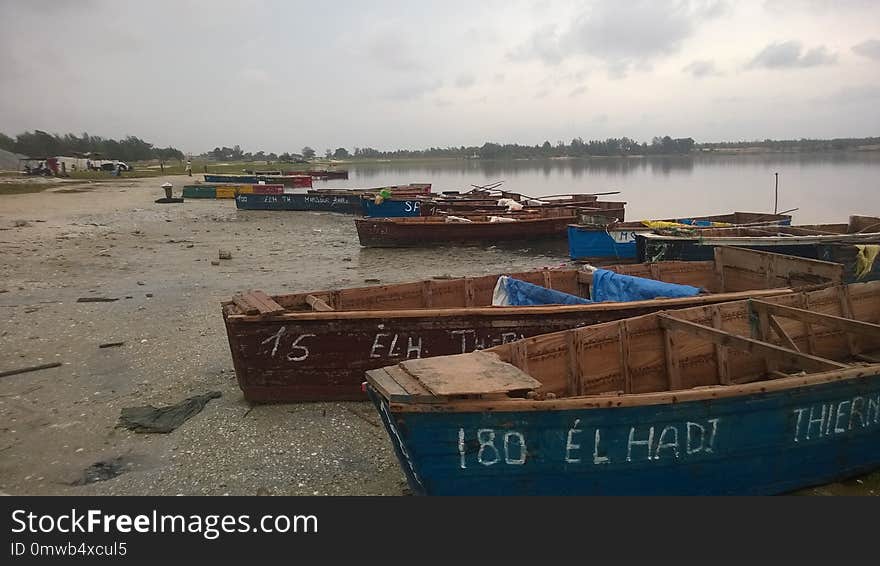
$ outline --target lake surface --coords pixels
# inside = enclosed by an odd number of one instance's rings
[[[627,200],[627,218],[631,220],[722,213],[734,211],[772,212],[774,207],[774,173],[779,172],[779,212],[798,207],[794,214],[794,223],[845,222],[850,214],[880,215],[880,152],[848,152],[817,154],[778,154],[723,156],[569,159],[565,160],[519,160],[511,161],[465,160],[406,163],[395,162],[349,166],[349,181],[335,180],[315,183],[315,187],[370,187],[417,182],[431,182],[434,190],[469,190],[472,184],[481,185],[503,180],[502,188],[532,196],[582,192],[622,191],[620,195],[608,196],[605,200]]]

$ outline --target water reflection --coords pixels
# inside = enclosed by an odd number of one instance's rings
[[[702,154],[686,157],[648,157],[490,161],[464,160],[393,162],[350,165],[350,179],[315,183],[317,187],[365,187],[430,181],[436,190],[468,190],[472,186],[504,180],[503,188],[533,196],[579,192],[621,191],[620,199],[628,202],[627,218],[654,218],[686,215],[723,213],[735,210],[773,211],[775,172],[779,173],[779,210],[799,207],[794,220],[801,223],[845,221],[853,213],[874,215],[880,212],[880,152],[840,152],[742,155]]]

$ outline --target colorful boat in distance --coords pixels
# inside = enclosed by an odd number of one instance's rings
[[[298,188],[312,188],[312,177],[307,175],[282,175],[278,176],[270,175],[237,175],[211,174],[205,173],[204,177],[205,183],[222,184],[256,184],[263,182],[270,184],[282,184],[287,187]]]
[[[240,194],[283,194],[283,185],[270,185],[264,184],[248,185],[219,185],[195,184],[184,186],[182,192],[183,198],[200,199],[231,199]]]
[[[412,490],[420,494],[453,495],[750,495],[783,493],[864,473],[880,466],[880,281],[754,300],[747,300],[653,314],[516,341],[476,353],[401,362],[394,366],[367,372],[368,392],[377,408]]]
[[[275,170],[264,171],[244,170],[248,175],[268,176],[291,175],[306,175],[310,176],[314,179],[324,180],[331,179],[349,179],[349,174],[347,170],[307,170],[289,171]]]
[[[664,310],[723,302],[751,296],[763,297],[790,292],[805,285],[836,284],[841,281],[841,265],[731,248],[718,248],[714,262],[663,262],[654,264],[613,266],[605,269],[621,274],[704,288],[704,294],[683,298],[568,305],[511,307],[492,306],[494,289],[502,275],[587,299],[593,295],[592,274],[573,269],[545,270],[335,290],[317,291],[271,296],[259,291],[246,292],[221,305],[237,380],[248,402],[276,402],[365,399],[360,386],[366,371],[407,359],[469,352],[525,337]]]
[[[414,200],[421,195],[430,194],[431,184],[417,184],[367,189],[314,189],[301,193],[287,192],[275,195],[241,194],[235,199],[237,208],[247,210],[321,211],[361,215],[363,212],[363,198],[374,198],[379,191],[386,190],[393,195],[399,195]]]
[[[595,261],[609,261],[634,259],[638,257],[636,246],[636,235],[651,232],[654,228],[650,225],[651,221],[633,221],[607,224],[601,222],[573,224],[568,227],[569,256],[574,260]],[[662,220],[658,222],[670,222],[699,227],[709,227],[716,223],[739,225],[750,224],[771,224],[786,225],[791,223],[791,216],[768,213],[734,212],[729,214],[700,216]]]
[[[880,279],[880,262],[875,261],[880,249],[880,218],[864,216],[851,216],[847,224],[802,225],[794,226],[717,228],[703,229],[694,234],[667,235],[651,233],[639,234],[637,238],[637,254],[641,261],[678,260],[701,260],[712,256],[714,246],[730,245],[840,263],[844,265],[845,282],[866,281]]]

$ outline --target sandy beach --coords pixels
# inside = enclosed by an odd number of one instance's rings
[[[40,193],[0,196],[0,371],[56,362],[62,366],[0,378],[0,491],[11,494],[244,495],[398,495],[408,493],[404,478],[372,406],[365,402],[252,406],[245,402],[236,382],[219,305],[237,291],[255,287],[271,294],[364,285],[367,278],[385,283],[452,275],[475,275],[561,264],[565,250],[456,248],[429,250],[361,249],[351,216],[323,213],[238,211],[231,200],[187,200],[184,204],[156,205],[163,181],[174,183],[176,193],[193,178],[179,177],[124,179],[85,185],[67,183]],[[116,427],[122,407],[171,404],[210,391],[223,393],[201,412],[170,434],[139,434]],[[120,474],[105,481],[83,484],[84,470],[97,463]],[[212,265],[220,249],[232,251],[232,259]],[[76,302],[87,297],[116,298],[111,302]],[[121,346],[99,348],[119,341]]]

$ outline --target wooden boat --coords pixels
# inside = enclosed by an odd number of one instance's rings
[[[630,221],[632,222],[601,223],[585,223],[573,224],[568,227],[569,256],[574,260],[594,261],[632,259],[637,258],[636,235],[650,233],[654,230],[644,221]],[[768,213],[734,212],[729,214],[698,216],[660,220],[663,222],[672,222],[695,226],[708,227],[717,223],[740,225],[790,224],[792,216]]]
[[[244,170],[248,175],[269,176],[292,175],[305,175],[310,176],[314,179],[324,180],[329,179],[349,179],[349,174],[347,170],[304,170],[292,171],[270,170],[263,171],[255,170]]]
[[[846,282],[880,279],[880,262],[873,261],[880,241],[880,218],[861,216],[852,216],[847,224],[802,225],[796,226],[719,228],[702,229],[692,234],[670,235],[647,233],[637,235],[637,249],[639,261],[669,260],[700,260],[712,257],[712,248],[721,245],[737,246],[835,262],[844,264]]]
[[[258,290],[240,294],[221,304],[237,380],[247,400],[254,402],[309,401],[336,399],[363,399],[363,372],[405,359],[462,353],[525,337],[657,311],[734,300],[749,296],[764,297],[788,292],[805,285],[841,282],[841,267],[837,264],[731,248],[717,248],[714,262],[670,262],[606,267],[613,272],[703,288],[707,292],[695,297],[581,305],[514,307],[492,307],[493,291],[500,275],[494,275],[270,296]],[[582,297],[590,297],[592,275],[575,269],[557,269],[505,274],[521,280]]]
[[[416,493],[447,495],[742,495],[782,493],[863,473],[880,464],[880,281],[659,313],[520,340],[475,353],[402,362],[395,366],[368,371],[368,391],[387,430],[409,484]]]
[[[224,184],[256,184],[262,182],[273,184],[282,184],[287,187],[298,188],[312,188],[312,176],[300,174],[290,175],[237,175],[211,174],[205,173],[204,178],[205,183]]]
[[[313,189],[303,193],[286,193],[278,195],[240,194],[236,198],[236,205],[238,209],[253,210],[319,211],[337,212],[351,214],[362,214],[364,198],[373,198],[379,191],[388,190],[394,195],[399,195],[413,199],[430,192],[430,184],[411,184],[398,186],[367,189]]]
[[[575,217],[576,209],[564,208],[544,209],[531,209],[513,213],[503,213],[480,215],[440,215],[416,217],[382,218],[357,218],[355,222],[361,247],[417,247],[447,244],[474,245],[494,244],[506,242],[564,239],[566,227]],[[596,208],[596,214],[614,213]]]

